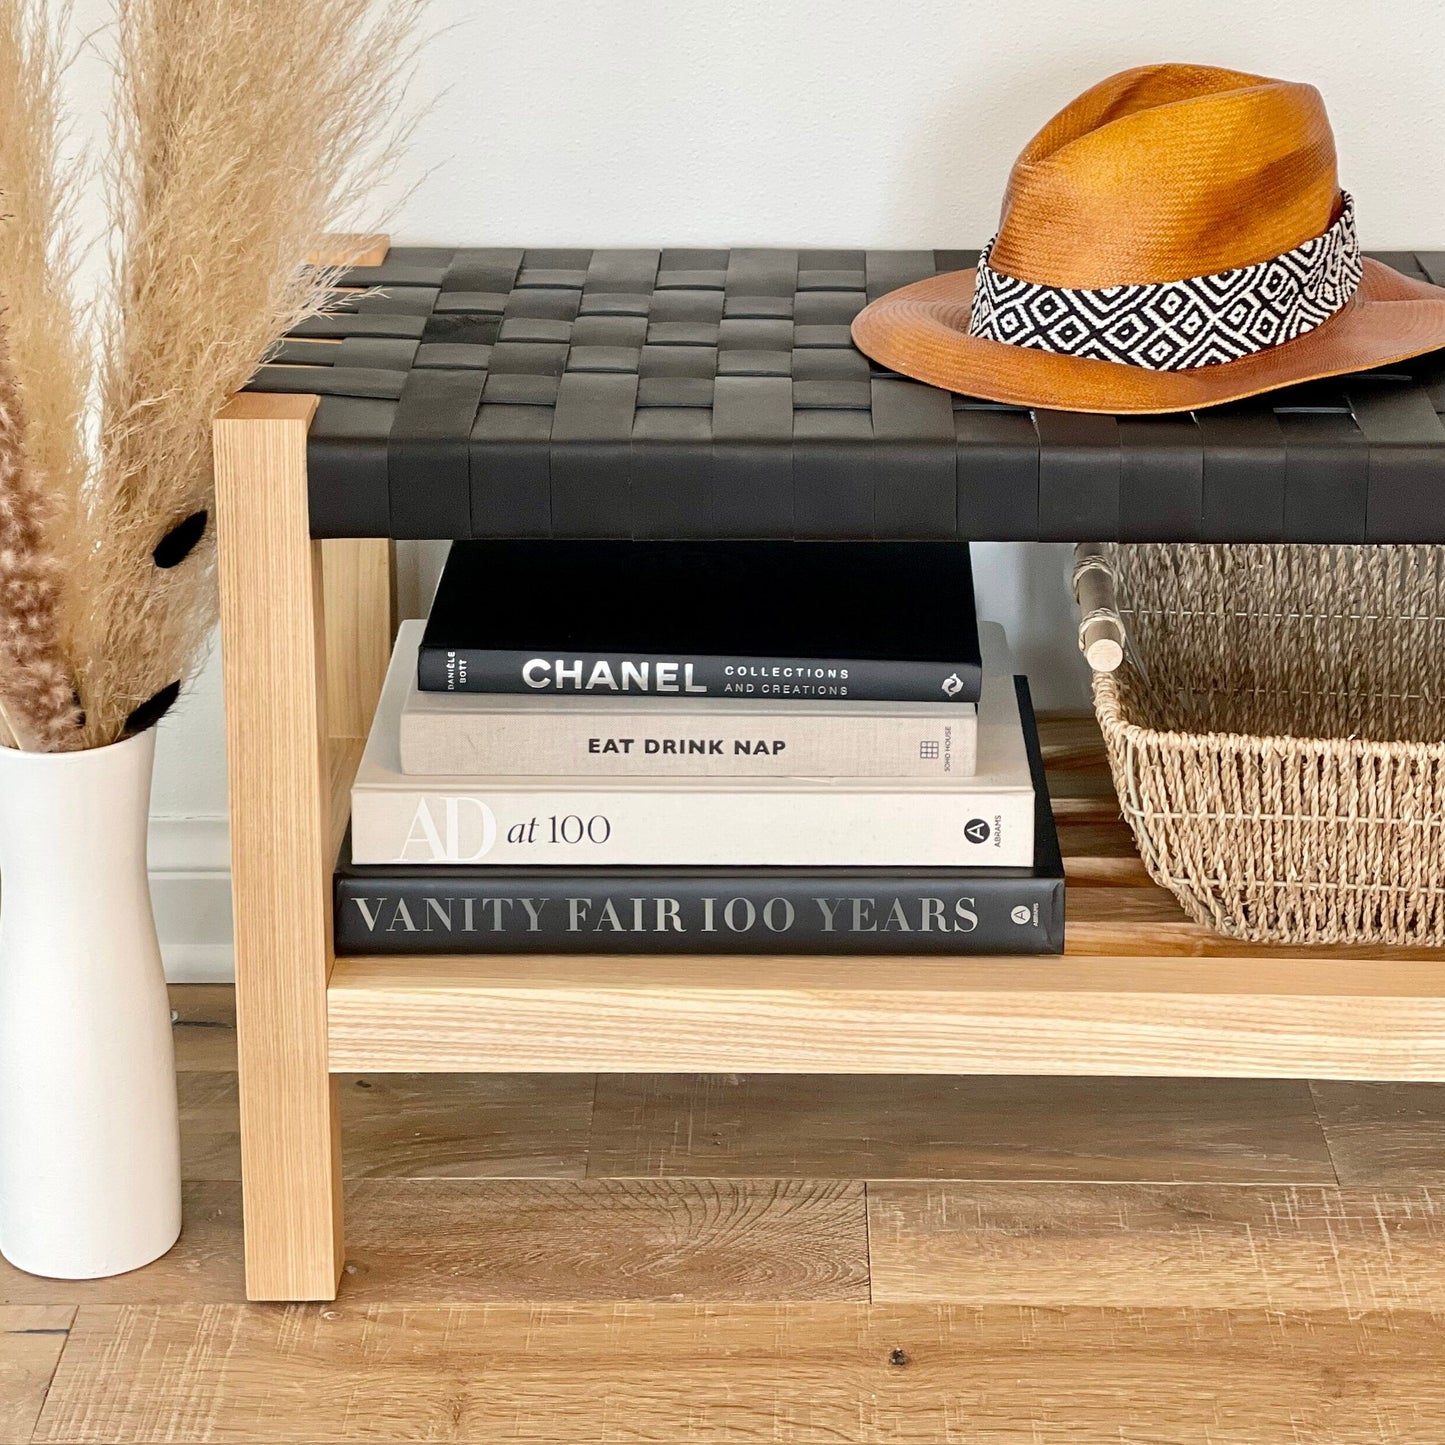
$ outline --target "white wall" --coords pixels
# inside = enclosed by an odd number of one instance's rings
[[[1074,94],[1117,68],[1163,60],[1203,61],[1311,81],[1325,93],[1338,137],[1343,182],[1355,193],[1364,243],[1378,248],[1445,247],[1445,188],[1438,183],[1445,126],[1445,0],[1275,0],[878,0],[435,0],[435,18],[446,32],[427,48],[417,91],[433,98],[401,183],[363,219],[369,226],[384,209],[397,242],[548,245],[779,244],[922,247],[979,245],[990,233],[1009,162],[1036,127]],[[163,930],[189,944],[173,953],[177,970],[212,970],[219,962],[223,795],[218,672],[210,668],[164,732],[155,802],[157,862],[172,864],[158,892]],[[978,548],[980,610],[1005,621],[1046,705],[1083,697],[1059,548],[988,546]],[[405,569],[413,609],[435,568],[435,556],[409,556]],[[84,0],[79,20],[104,13],[105,0]]]

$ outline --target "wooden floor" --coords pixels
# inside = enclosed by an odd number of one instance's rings
[[[242,1302],[232,1007],[226,988],[175,989],[188,1183],[185,1235],[169,1258],[127,1277],[81,1284],[41,1281],[0,1265],[0,1442],[546,1442],[1024,1442],[1237,1445],[1445,1440],[1445,1088],[1296,1082],[722,1076],[349,1077],[344,1081],[349,1189],[349,1264],[334,1306],[250,1306]]]
[[[348,1264],[335,1305],[255,1306],[242,1302],[234,1016],[227,988],[175,989],[187,1184],[185,1233],[171,1256],[131,1276],[77,1284],[35,1280],[0,1263],[0,1442],[298,1445],[427,1441],[506,1445],[724,1445],[935,1445],[1445,1445],[1445,1086],[1145,1079],[702,1076],[348,1076],[343,1079],[348,1197]],[[1120,825],[1087,726],[1075,741],[1055,724],[1049,745],[1079,928],[1118,926],[1103,893],[1137,898],[1129,926],[1143,948],[1208,953],[1215,943],[1147,881]]]

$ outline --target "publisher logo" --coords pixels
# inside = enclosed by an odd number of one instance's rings
[[[1013,922],[1018,925],[1024,925],[1030,922],[1032,915],[1029,907],[1022,905],[1018,905],[1013,908],[1011,912],[1011,917]]]
[[[964,827],[964,834],[968,841],[977,844],[982,844],[987,842],[991,835],[991,829],[989,823],[980,817],[969,820]]]
[[[954,697],[963,690],[963,681],[956,672],[951,674],[942,683],[942,690],[947,697]]]

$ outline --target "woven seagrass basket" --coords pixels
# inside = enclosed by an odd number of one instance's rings
[[[1111,568],[1126,655],[1116,672],[1094,672],[1094,698],[1120,803],[1150,874],[1177,897],[1191,917],[1229,936],[1255,942],[1445,944],[1445,548],[1147,544],[1099,548],[1104,577]]]

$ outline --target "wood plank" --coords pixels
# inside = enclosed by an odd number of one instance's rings
[[[346,1171],[349,1177],[378,1176],[420,1178],[525,1178],[578,1179],[585,1175],[595,1083],[592,1075],[367,1075],[341,1075]]]
[[[1105,886],[1076,887],[1069,891],[1066,900],[1068,931],[1075,932],[1086,925],[1131,927],[1136,924],[1162,925],[1156,932],[1172,934],[1195,930],[1173,896],[1165,890],[1147,881],[1141,886],[1124,886],[1112,881]]]
[[[1346,960],[1267,958],[904,959],[745,957],[718,962],[688,957],[405,957],[338,960],[330,987],[331,1066],[338,1071],[598,1071],[1098,1074],[1180,1076],[1365,1077],[1445,1081],[1445,971],[1431,957],[1360,966]]]
[[[1062,823],[1059,830],[1066,875],[1070,884],[1116,884],[1139,887],[1150,886],[1151,881],[1126,825],[1121,822],[1066,822]]]
[[[331,858],[337,857],[350,822],[351,790],[365,745],[365,740],[357,738],[331,738],[328,744],[328,784],[329,816],[328,847]]]
[[[329,1445],[358,1441],[525,1442],[529,1445],[781,1441],[798,1445],[936,1445],[943,1440],[1025,1445],[1108,1445],[1147,1441],[1183,1445],[1416,1445],[1445,1438],[1444,1321],[1428,1314],[926,1306],[848,1304],[346,1307],[82,1308],[34,1437],[51,1445],[121,1445],[158,1440]]]
[[[382,233],[352,233],[336,232],[329,234],[308,258],[311,264],[320,266],[341,265],[364,267],[383,265],[390,248],[389,235]]]
[[[315,1299],[332,1297],[341,1263],[341,1196],[335,1084],[327,1077],[326,982],[332,958],[331,875],[334,858],[327,742],[325,643],[319,545],[310,541],[305,446],[315,396],[243,395],[233,398],[214,423],[219,573],[227,726],[243,1143],[248,1219],[246,1242],[248,1277],[257,1298]]]
[[[0,1445],[22,1445],[30,1440],[75,1314],[74,1305],[0,1306]]]
[[[349,1177],[386,1176],[421,1178],[581,1178],[585,1174],[594,1086],[592,1075],[378,1075],[344,1075],[339,1077],[345,1172]],[[195,1073],[180,1078],[184,1177],[193,1179],[234,1180],[240,1177],[239,1119],[235,1075]]]
[[[340,738],[366,738],[390,658],[396,630],[396,581],[394,544],[389,539],[345,538],[327,540],[321,544],[325,610],[327,677],[327,714],[331,735]]]
[[[1090,857],[1077,863],[1065,858],[1066,872],[1073,867],[1067,899],[1066,953],[1072,956],[1266,957],[1335,958],[1354,960],[1405,958],[1438,959],[1437,953],[1386,946],[1300,946],[1254,945],[1225,937],[1208,926],[1191,921],[1171,893],[1137,874],[1143,864],[1120,859],[1120,865]]]
[[[1337,961],[1356,967],[1370,967],[1380,963],[1415,960],[1439,962],[1439,955],[1426,950],[1408,950],[1386,945],[1347,945],[1331,946],[1251,944],[1223,937],[1204,925],[1191,924],[1181,916],[1177,921],[1154,921],[1142,917],[1127,922],[1111,921],[1101,916],[1070,921],[1065,952],[1070,957],[1098,959],[1149,958],[1172,961],[1185,958],[1231,960],[1304,960]],[[1071,906],[1085,890],[1077,888],[1070,898]],[[1089,889],[1089,893],[1105,893],[1104,889]]]
[[[1046,768],[1053,773],[1072,769],[1107,770],[1107,756],[1096,718],[1092,712],[1080,713],[1042,714],[1038,719],[1041,748]]]
[[[232,1070],[236,1068],[235,988],[228,984],[187,984],[170,986],[168,990],[172,1014],[176,1066],[179,1072]]]
[[[1438,1186],[1445,1182],[1445,1087],[1433,1084],[1370,1083],[1317,1081],[1312,1085],[1318,1112],[1340,1182],[1348,1184],[1390,1187],[1414,1185]]]
[[[1098,727],[1093,715],[1071,716],[1040,719],[1040,735],[1050,799],[1056,819],[1061,823],[1086,822],[1123,826],[1121,812]]]
[[[874,1301],[1150,1308],[1154,1306],[1363,1312],[1391,1308],[1445,1311],[1445,1201],[1424,1189],[1399,1192],[1311,1187],[1115,1184],[1009,1184],[937,1182],[869,1185],[870,1249]]]
[[[647,1075],[599,1077],[588,1171],[591,1177],[809,1177],[1308,1182],[1333,1183],[1335,1177],[1306,1083],[1293,1081],[897,1076]]]
[[[242,1259],[240,1187],[234,1182],[190,1182],[183,1185],[183,1227],[179,1241],[166,1256],[141,1269],[107,1279],[60,1281],[44,1279],[22,1273],[0,1258],[0,1301],[9,1304],[52,1304],[60,1300],[75,1304],[134,1303],[138,1304],[239,1303],[245,1299]]]
[[[862,1300],[868,1298],[867,1231],[863,1184],[853,1181],[523,1181],[366,1179],[349,1182],[346,1198],[353,1217],[341,1285],[343,1302],[421,1302],[657,1300]],[[205,1181],[186,1185],[184,1233],[174,1251],[150,1266],[112,1279],[60,1282],[37,1279],[0,1262],[0,1301],[7,1303],[166,1304],[243,1302],[240,1193],[236,1183]]]
[[[867,1300],[868,1294],[867,1234],[864,1188],[859,1182],[775,1181],[425,1181],[365,1180],[347,1189],[352,1218],[340,1302],[614,1301]]]
[[[241,1162],[238,1081],[234,1072],[195,1073],[177,1075],[181,1130],[182,1175],[186,1180],[240,1181]]]
[[[1057,821],[1061,824],[1073,822],[1090,823],[1117,823],[1120,817],[1118,801],[1106,778],[1089,776],[1089,785],[1067,790],[1052,777],[1049,782],[1051,807]]]

